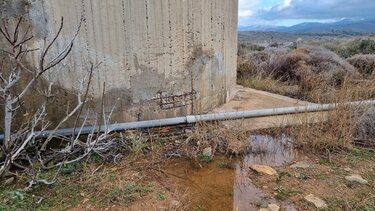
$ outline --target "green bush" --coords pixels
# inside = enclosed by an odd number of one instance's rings
[[[251,43],[241,43],[238,48],[238,55],[243,55],[249,52],[254,51],[262,51],[266,48],[263,46]]]
[[[353,56],[357,54],[375,54],[375,41],[370,39],[356,39],[340,46],[335,50],[337,54],[344,58],[348,58]]]

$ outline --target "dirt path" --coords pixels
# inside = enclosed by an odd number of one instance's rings
[[[213,110],[213,112],[222,112],[243,111],[248,110],[267,109],[285,107],[289,107],[309,105],[313,105],[314,104],[304,101],[298,100],[288,97],[244,87],[238,85],[237,88],[238,91],[235,97],[229,102],[224,105]],[[253,130],[264,129],[283,126],[284,127],[290,125],[297,125],[307,121],[312,122],[310,123],[321,121],[324,117],[324,112],[318,113],[301,114],[287,115],[283,115],[271,117],[265,117],[246,119],[231,121],[227,121],[228,126],[234,124],[240,127],[244,127],[248,130]]]

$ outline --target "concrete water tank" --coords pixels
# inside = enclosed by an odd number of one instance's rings
[[[103,91],[105,87],[105,108],[108,113],[117,101],[113,119],[119,122],[143,120],[171,117],[189,114],[202,113],[227,102],[234,95],[236,80],[238,0],[75,0],[5,0],[3,7],[8,15],[17,15],[22,13],[30,18],[32,27],[35,37],[33,47],[41,47],[44,37],[52,38],[58,29],[61,17],[64,17],[64,27],[60,38],[54,48],[55,52],[62,49],[74,35],[83,16],[83,21],[72,52],[68,59],[47,75],[58,86],[74,92],[78,83],[78,79],[87,76],[87,70],[90,63],[96,64],[101,63],[93,78],[90,93],[94,106],[100,104]],[[38,57],[35,53],[34,59]]]

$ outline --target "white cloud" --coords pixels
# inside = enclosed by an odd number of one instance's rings
[[[369,19],[367,18],[375,19],[375,0],[239,0],[239,24],[242,25],[267,24],[272,24],[279,23],[285,20],[289,20],[289,22],[293,22],[293,20],[315,20],[322,21],[326,20],[339,19],[344,17],[349,18],[362,18]]]
[[[242,17],[247,17],[251,16],[256,12],[253,12],[259,9],[261,4],[261,0],[239,0],[239,16]]]
[[[290,6],[292,2],[292,0],[283,0],[283,3],[277,7],[279,8],[277,9],[281,10],[286,8]]]
[[[282,4],[276,5],[269,10],[258,10],[256,16],[263,19],[273,20],[280,19],[329,19],[346,17],[351,18],[371,18],[375,17],[375,0],[350,0],[352,1],[344,0],[283,0]]]
[[[249,10],[240,10],[239,13],[239,17],[249,17],[253,15],[255,13],[253,11]]]

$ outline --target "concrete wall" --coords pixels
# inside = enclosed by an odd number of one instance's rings
[[[236,81],[237,21],[238,0],[75,0],[5,0],[8,15],[23,13],[30,17],[35,37],[34,47],[41,47],[43,38],[51,38],[55,34],[62,16],[64,17],[64,26],[61,38],[54,48],[55,52],[63,49],[70,39],[75,34],[82,15],[84,19],[72,52],[68,59],[48,74],[48,78],[53,80],[59,86],[74,92],[78,84],[78,79],[87,76],[90,63],[101,64],[95,73],[90,92],[94,105],[98,105],[103,92],[105,81],[105,102],[106,108],[108,112],[118,99],[115,114],[115,121],[131,121],[170,117],[206,111],[226,102],[233,96]],[[34,54],[34,59],[39,55]]]

